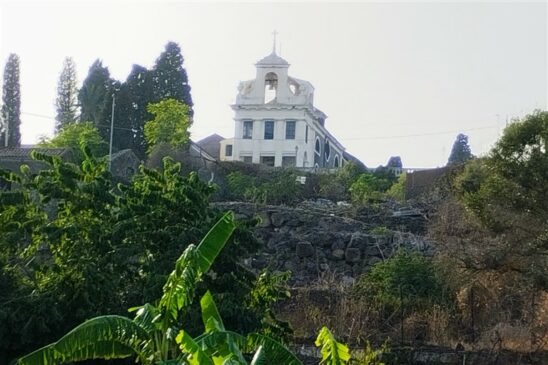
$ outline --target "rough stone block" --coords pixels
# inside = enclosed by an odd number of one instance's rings
[[[286,217],[283,213],[279,212],[273,212],[270,217],[272,225],[273,225],[276,227],[281,227],[286,221]]]
[[[311,243],[306,241],[301,242],[297,243],[296,249],[296,253],[298,257],[304,258],[305,257],[309,257],[314,255],[315,250]]]
[[[270,216],[268,213],[264,212],[260,212],[258,215],[259,219],[260,217],[260,223],[259,221],[258,227],[266,228],[271,226],[271,221]]]
[[[341,249],[337,249],[332,251],[332,256],[334,259],[341,260],[343,259],[345,255],[345,251]]]
[[[360,249],[358,248],[347,248],[345,254],[345,258],[346,262],[350,263],[354,263],[359,262],[361,258],[360,253]]]

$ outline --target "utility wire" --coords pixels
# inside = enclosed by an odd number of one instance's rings
[[[381,140],[386,139],[405,138],[412,137],[431,136],[456,133],[472,131],[498,128],[498,126],[495,125],[491,126],[482,127],[474,128],[464,129],[449,131],[428,133],[414,134],[405,135],[391,136],[366,137],[354,138],[339,138],[337,139],[345,141],[358,140]]]
[[[23,112],[21,112],[21,114],[26,115],[28,115],[45,119],[49,119],[54,121],[57,120],[53,117],[45,115],[33,113]],[[114,129],[124,130],[131,131],[135,131],[135,130],[128,128],[118,127],[114,127]],[[105,127],[111,128],[110,127],[110,125],[109,125],[100,124],[96,126]]]

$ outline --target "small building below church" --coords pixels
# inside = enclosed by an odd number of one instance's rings
[[[277,55],[274,47],[272,53],[256,63],[256,79],[240,82],[235,104],[231,106],[235,113],[235,138],[221,140],[220,157],[221,161],[239,161],[276,166],[318,169],[322,168],[331,169],[341,167],[345,158],[345,148],[325,128],[326,114],[314,106],[314,88],[311,83],[288,75],[289,62]]]

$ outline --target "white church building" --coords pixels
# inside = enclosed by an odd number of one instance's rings
[[[328,132],[325,126],[326,115],[314,106],[314,88],[311,83],[288,75],[289,62],[277,55],[274,47],[272,53],[256,63],[256,77],[252,80],[240,82],[235,104],[231,106],[234,111],[235,130],[234,138],[221,140],[220,159],[224,161],[241,161],[251,163],[259,163],[272,166],[293,166],[299,168],[339,168],[343,163],[344,147]]]

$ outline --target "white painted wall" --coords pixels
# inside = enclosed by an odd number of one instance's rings
[[[287,72],[289,64],[273,53],[257,63],[256,79],[242,82],[240,84],[236,102],[232,107],[235,112],[235,122],[234,139],[221,141],[221,160],[229,161],[236,160],[242,160],[243,156],[252,156],[252,163],[261,163],[261,156],[275,156],[275,166],[282,166],[282,156],[296,156],[296,167],[314,168],[314,152],[316,136],[320,137],[323,157],[323,147],[326,139],[330,140],[331,154],[327,167],[331,167],[336,154],[341,162],[344,148],[334,137],[330,135],[322,124],[326,116],[312,105],[314,89],[309,82],[290,77]],[[265,76],[271,72],[277,75],[277,81],[276,99],[271,102],[265,104]],[[264,139],[264,127],[267,120],[274,120],[274,134],[273,139]],[[253,130],[252,139],[243,139],[243,129],[244,121],[253,121]],[[286,139],[286,121],[296,121],[295,139]],[[233,144],[233,156],[225,156],[226,144]],[[304,139],[308,125],[308,140]]]

